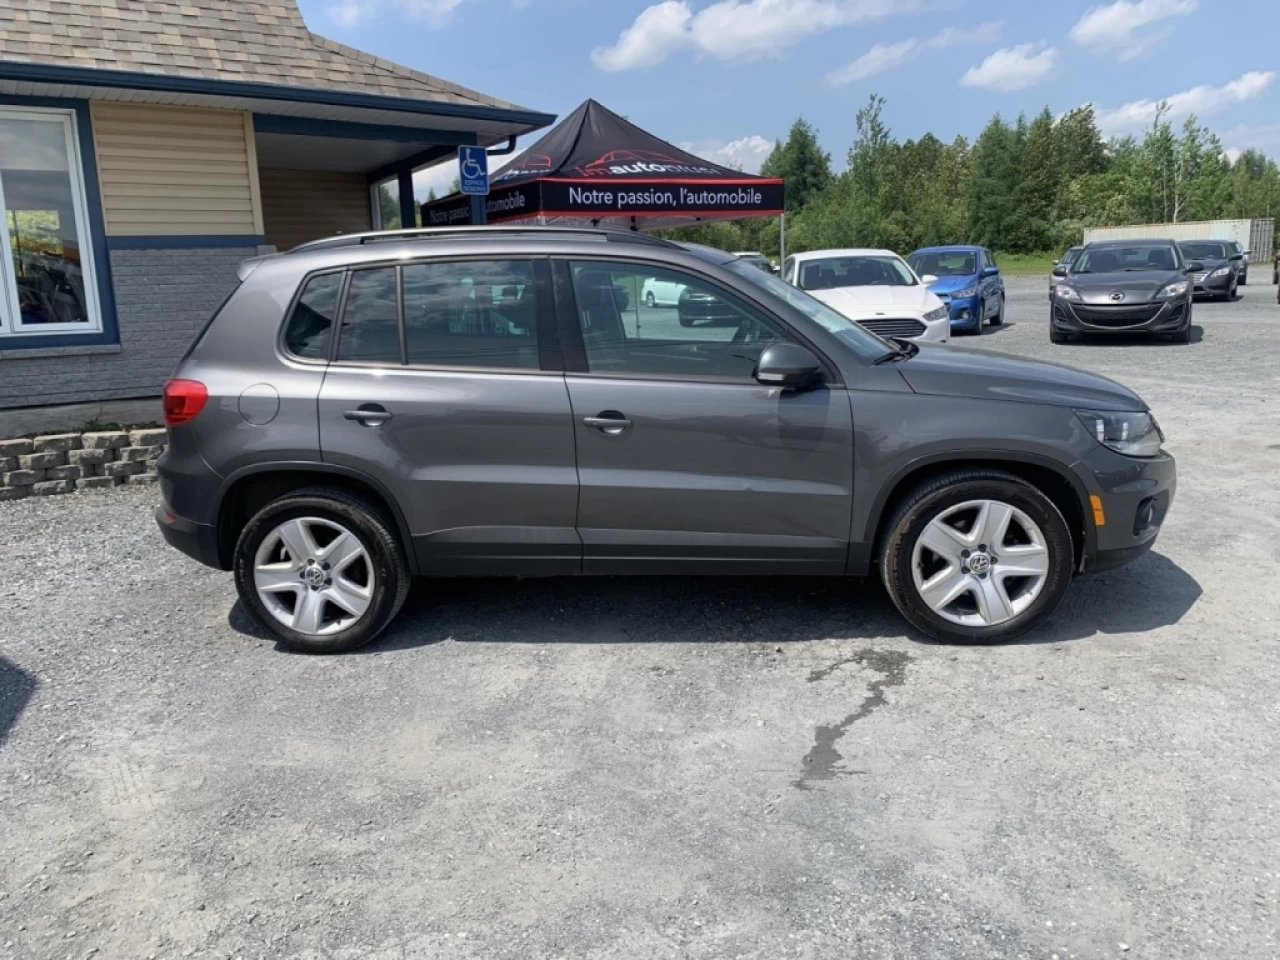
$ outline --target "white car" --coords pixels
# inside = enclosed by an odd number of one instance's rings
[[[641,292],[641,299],[647,307],[665,306],[674,307],[679,305],[680,296],[684,291],[686,285],[678,282],[651,277],[645,280]]]
[[[920,278],[900,256],[888,250],[864,249],[815,250],[789,257],[784,264],[783,279],[810,294],[871,331],[882,336],[933,342],[948,342],[950,338],[949,308],[927,288],[938,278],[930,276]]]

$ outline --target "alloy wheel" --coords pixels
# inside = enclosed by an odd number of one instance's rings
[[[253,578],[259,598],[271,615],[290,629],[309,636],[326,636],[347,629],[364,616],[372,601],[375,584],[374,566],[367,550],[356,535],[339,523],[317,517],[301,517],[285,521],[276,527],[264,538],[255,556]]]
[[[964,626],[994,626],[1013,620],[1028,609],[1044,589],[1052,565],[1044,532],[1025,512],[1005,502],[994,500],[974,500],[948,507],[931,520],[919,536],[913,550],[912,569],[916,590],[932,611],[950,622]]]

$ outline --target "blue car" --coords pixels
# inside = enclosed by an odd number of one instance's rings
[[[908,263],[929,289],[949,307],[951,330],[955,333],[981,333],[985,321],[999,326],[1004,320],[1005,291],[1003,278],[992,254],[985,248],[977,246],[954,245],[923,248],[915,251],[907,259]]]

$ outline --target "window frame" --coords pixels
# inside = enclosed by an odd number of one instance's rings
[[[685,266],[615,255],[611,256],[576,254],[571,256],[558,255],[552,259],[559,326],[564,358],[564,373],[578,377],[643,381],[696,383],[759,389],[769,387],[753,379],[740,380],[728,377],[590,370],[573,281],[573,264],[586,262],[627,267],[637,270],[654,270],[688,275],[747,311],[759,313],[780,328],[798,344],[812,351],[823,367],[822,384],[827,387],[844,387],[838,367],[821,348],[778,313],[709,275],[694,271]]]
[[[63,130],[72,200],[72,211],[79,243],[85,304],[89,317],[89,323],[23,324],[18,297],[16,275],[13,269],[7,207],[0,182],[0,239],[4,247],[0,254],[0,349],[22,345],[29,338],[48,337],[60,342],[63,338],[86,337],[96,342],[109,330],[101,292],[97,249],[101,239],[96,231],[85,161],[85,146],[81,141],[81,114],[77,107],[29,105],[0,98],[0,119],[35,120],[49,122],[51,117],[57,117]]]

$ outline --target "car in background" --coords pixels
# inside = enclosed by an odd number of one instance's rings
[[[750,264],[775,275],[778,271],[777,266],[761,253],[752,251],[742,251],[733,253],[733,255],[748,262]]]
[[[1087,334],[1122,334],[1145,333],[1183,343],[1191,343],[1193,290],[1190,276],[1205,269],[1202,263],[1185,259],[1178,244],[1174,240],[1155,239],[1098,242],[1086,245],[1070,266],[1056,266],[1053,271],[1056,282],[1051,305],[1050,340],[1060,344]]]
[[[1053,261],[1052,267],[1056,267],[1061,265],[1069,267],[1079,253],[1083,249],[1083,245],[1070,247],[1058,260]],[[1056,281],[1051,273],[1049,284],[1049,294],[1051,300]]]
[[[1238,270],[1243,254],[1235,253],[1231,243],[1219,240],[1197,240],[1193,241],[1179,241],[1178,246],[1184,259],[1197,261],[1202,264],[1202,269],[1191,275],[1194,295],[1231,300],[1236,299],[1239,280]]]
[[[1226,242],[1229,249],[1235,254],[1240,256],[1238,263],[1238,283],[1242,286],[1247,285],[1248,273],[1250,262],[1251,251],[1243,248],[1242,244],[1239,241],[1231,240]]]
[[[648,278],[643,284],[640,296],[643,303],[648,307],[653,308],[659,306],[678,307],[681,295],[685,290],[685,285],[671,280],[656,278]]]
[[[1002,325],[1005,297],[1004,282],[993,255],[984,247],[964,245],[924,247],[909,255],[906,262],[948,309],[952,333],[981,333],[984,323],[989,321],[993,325]]]
[[[902,258],[891,251],[879,249],[831,249],[797,254],[787,259],[783,272],[784,280],[814,297],[865,328],[884,337],[946,343],[950,338],[950,308],[928,288]]]

